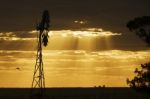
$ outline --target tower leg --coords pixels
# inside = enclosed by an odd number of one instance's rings
[[[42,38],[41,40],[42,36],[42,34],[40,31],[38,39],[38,47],[37,51],[36,62],[34,71],[32,84],[31,95],[32,99],[44,99],[45,95],[45,82],[44,71],[43,67],[42,52]]]

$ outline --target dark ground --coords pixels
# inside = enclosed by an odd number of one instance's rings
[[[150,99],[150,95],[142,93],[136,92],[135,90],[128,88],[103,88],[99,87],[101,88],[46,88],[45,92],[46,94],[47,99]],[[27,88],[0,88],[0,99],[30,99],[30,95],[31,89]]]

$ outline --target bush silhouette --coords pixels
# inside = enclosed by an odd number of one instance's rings
[[[140,89],[140,91],[148,91],[149,90],[150,92],[150,61],[149,63],[141,64],[141,68],[140,71],[137,67],[134,72],[136,75],[132,80],[127,79],[127,84],[131,87],[138,90]]]

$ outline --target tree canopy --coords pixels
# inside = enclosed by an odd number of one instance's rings
[[[140,71],[137,67],[134,72],[136,74],[134,78],[131,80],[127,79],[127,84],[131,87],[135,89],[144,89],[139,91],[144,91],[149,92],[150,90],[150,62],[147,63],[143,64],[141,64],[141,68]],[[130,31],[135,33],[137,35],[149,45],[150,45],[150,16],[142,16],[144,17],[139,17],[132,20],[127,23],[127,27]]]
[[[126,26],[127,26],[128,29],[132,32],[136,33],[136,35],[137,35],[149,45],[150,45],[150,16],[145,16],[141,17],[138,17],[134,19],[129,21]]]

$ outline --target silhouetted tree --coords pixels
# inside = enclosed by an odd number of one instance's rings
[[[140,89],[140,91],[148,91],[146,92],[150,91],[150,61],[149,63],[141,64],[141,70],[140,70],[137,68],[136,68],[134,73],[137,75],[131,80],[127,79],[127,84],[131,87],[136,89]],[[150,45],[150,16],[142,16],[144,17],[139,17],[134,19],[134,20],[129,21],[127,24],[127,28],[132,32],[136,33],[136,35],[137,35],[149,45]],[[144,90],[141,90],[142,89]]]
[[[142,16],[144,17],[139,17],[132,20],[127,23],[127,28],[132,32],[136,33],[136,35],[137,35],[142,39],[149,45],[150,45],[150,16]]]
[[[142,89],[142,91],[150,91],[150,61],[149,63],[141,64],[141,69],[140,71],[137,67],[134,72],[136,75],[132,80],[127,79],[127,84],[131,87],[137,89]]]

